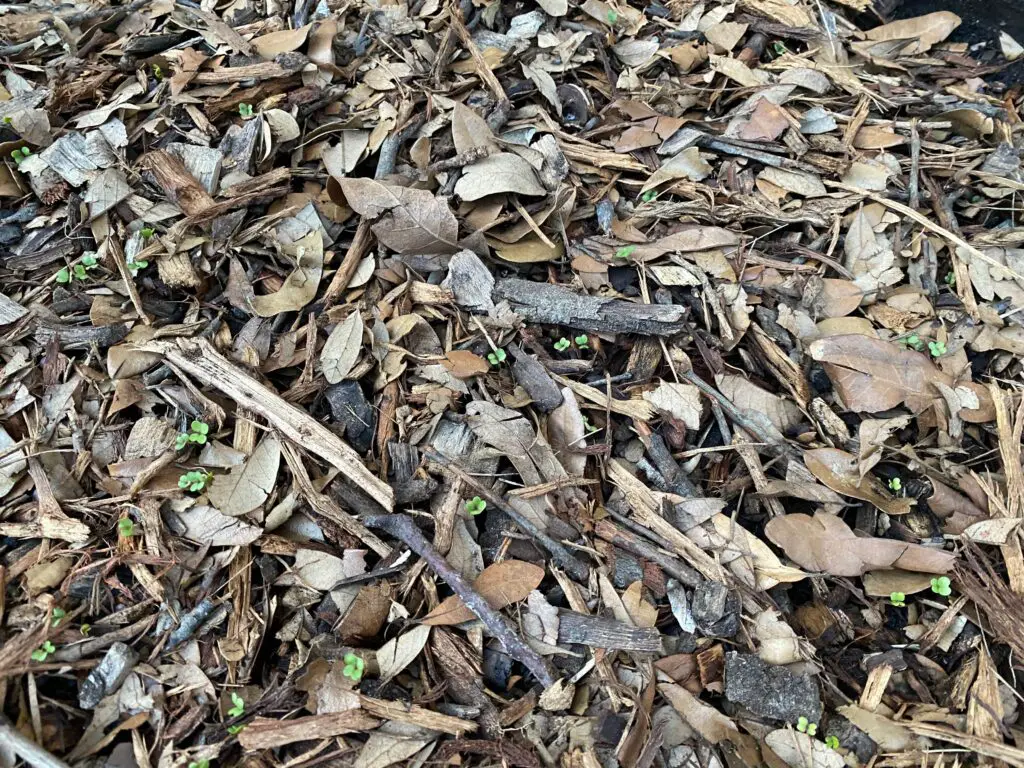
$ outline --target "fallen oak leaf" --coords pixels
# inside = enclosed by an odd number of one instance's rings
[[[806,570],[827,573],[834,576],[859,576],[871,570],[893,568],[931,573],[946,573],[953,567],[956,558],[953,553],[896,540],[871,537],[859,537],[838,517],[818,510],[813,518],[805,514],[796,513],[774,518],[765,526],[765,534],[769,540],[781,548],[789,558]]]
[[[244,464],[236,467],[227,475],[218,477],[210,486],[207,492],[211,503],[223,514],[236,517],[252,512],[265,503],[276,482],[281,456],[281,446],[278,438],[272,434],[264,438]]]
[[[841,450],[830,448],[811,449],[804,453],[804,462],[809,471],[822,483],[837,493],[870,502],[883,511],[891,515],[901,515],[909,513],[916,500],[911,498],[895,498],[885,492],[881,484],[871,476],[860,476],[858,457]]]
[[[261,317],[272,317],[284,312],[297,311],[313,300],[319,287],[322,275],[324,254],[322,235],[319,230],[314,230],[305,236],[291,244],[282,246],[282,252],[294,258],[296,267],[278,291],[270,294],[254,296],[250,303],[253,311]]]
[[[492,608],[498,610],[510,604],[524,600],[543,580],[545,571],[542,567],[526,562],[514,560],[506,560],[487,567],[473,583],[473,589],[483,597]],[[457,595],[451,595],[422,619],[422,624],[433,626],[453,625],[476,619],[476,616]]]
[[[444,200],[434,197],[429,191],[387,184],[370,178],[336,178],[349,206],[359,214],[371,219],[380,219],[371,229],[381,244],[399,253],[417,252],[422,254],[441,253],[453,253],[461,249],[458,243],[458,221]]]
[[[479,161],[466,166],[454,189],[456,195],[467,201],[474,201],[489,195],[504,193],[513,193],[532,196],[544,196],[548,191],[540,184],[532,167],[526,160],[512,153],[498,153],[490,155]]]

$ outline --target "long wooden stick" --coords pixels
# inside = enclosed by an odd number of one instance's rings
[[[53,756],[46,750],[26,737],[19,731],[4,717],[0,716],[0,744],[5,745],[11,749],[32,768],[69,768],[65,762]]]

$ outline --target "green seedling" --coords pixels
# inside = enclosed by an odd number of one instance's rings
[[[804,716],[799,716],[796,726],[797,731],[804,733],[810,736],[815,736],[818,724],[809,722],[808,718]]]
[[[471,516],[476,516],[483,512],[487,506],[487,502],[476,495],[474,498],[466,502],[465,507],[466,512]]]
[[[55,281],[62,284],[70,283],[74,279],[82,281],[86,280],[88,271],[94,269],[98,266],[98,261],[95,255],[89,254],[85,254],[79,263],[70,268],[66,267],[60,269],[54,276]]]
[[[236,735],[246,728],[245,724],[236,724],[236,725],[227,726],[227,730],[230,735]]]
[[[155,230],[151,227],[145,227],[140,230],[140,234],[143,239],[147,239],[151,238],[155,234]]]
[[[2,119],[4,123],[10,125],[13,123],[13,118],[10,116],[6,116]]]
[[[652,202],[657,198],[658,194],[655,190],[649,190],[643,194],[641,198],[643,202],[648,203]]]
[[[87,623],[83,623],[80,627],[80,632],[82,635],[87,637],[91,631],[91,624]]]
[[[888,481],[888,485],[889,489],[895,493],[899,493],[903,488],[901,479],[898,477],[893,477]]]
[[[787,49],[784,43],[780,41],[776,41],[772,43],[772,50],[776,56],[781,56],[787,53]]]
[[[924,343],[917,334],[912,334],[905,338],[904,342],[907,346],[916,350],[917,351],[923,351],[924,347]]]
[[[51,623],[52,627],[56,628],[66,616],[66,611],[59,607],[54,607],[52,610],[52,616]]]
[[[576,345],[581,349],[587,349],[589,340],[587,334],[582,334],[574,338]]]
[[[344,663],[343,676],[350,678],[357,683],[361,680],[365,666],[364,660],[356,654],[352,653],[347,653],[343,658]]]
[[[159,81],[163,79],[163,72],[161,67],[159,64],[153,63],[152,68],[153,74],[155,79]]]
[[[182,489],[186,489],[190,492],[200,492],[205,488],[213,477],[212,473],[199,470],[194,470],[181,475],[178,482],[178,487]]]
[[[825,741],[825,745],[832,750],[836,750],[840,747],[840,743],[837,737],[832,735],[826,737]]]
[[[617,23],[618,19],[618,15],[616,11],[612,10],[609,10],[606,16],[608,23],[613,26]]]
[[[946,576],[931,578],[931,591],[941,596],[950,596],[952,591],[950,578]]]
[[[31,653],[31,658],[33,661],[42,662],[46,660],[48,656],[56,651],[56,648],[52,642],[46,639],[40,647]]]
[[[231,691],[231,703],[232,707],[226,713],[233,718],[241,717],[246,714],[246,702],[244,698],[234,691]]]
[[[135,525],[132,519],[126,517],[118,520],[117,527],[118,535],[122,538],[131,538],[135,532]]]
[[[177,435],[175,445],[177,450],[183,449],[187,444],[194,443],[202,445],[206,443],[209,432],[209,425],[202,421],[194,420],[190,424],[190,428],[188,432],[182,432]]]
[[[928,342],[928,348],[931,355],[936,358],[946,354],[947,350],[945,342],[939,341]]]
[[[615,259],[624,260],[628,259],[638,246],[635,245],[629,245],[618,248],[614,256]]]
[[[189,763],[187,768],[209,768],[210,764],[209,760],[205,758],[197,761],[192,761]]]
[[[140,271],[144,269],[149,266],[149,262],[146,260],[133,260],[127,262],[127,266],[134,276]]]
[[[571,344],[567,338],[563,337],[553,344],[554,349],[560,352],[567,350]]]
[[[906,603],[905,604],[906,597],[905,593],[895,591],[890,593],[890,602],[893,606],[898,607],[905,607]]]
[[[240,116],[244,118],[253,117],[253,109],[252,104],[240,103],[238,108]]]
[[[598,431],[598,428],[592,425],[588,418],[584,415],[582,417],[586,433],[590,434]]]
[[[945,279],[945,283],[951,287],[955,287],[956,283],[956,277],[955,272],[951,271],[946,274]]]
[[[12,159],[15,161],[16,165],[20,165],[23,160],[27,158],[32,154],[30,149],[27,147],[21,147],[23,148],[12,150],[11,155]]]
[[[498,366],[507,359],[507,354],[504,350],[499,348],[486,356],[492,366]]]

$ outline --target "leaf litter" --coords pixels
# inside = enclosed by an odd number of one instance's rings
[[[868,0],[629,3],[603,0],[209,3],[139,0],[121,5],[28,3],[2,11],[0,243],[3,247],[0,568],[0,761],[53,765],[637,766],[1022,765],[1019,660],[1024,650],[1024,484],[1022,139],[1019,24],[969,45],[957,7],[930,6],[918,15]]]

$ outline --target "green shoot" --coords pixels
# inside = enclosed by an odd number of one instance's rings
[[[917,334],[912,334],[905,339],[904,342],[908,347],[915,349],[917,351],[923,351],[924,343]]]
[[[898,607],[905,607],[906,603],[906,597],[905,593],[895,591],[890,593],[890,602],[893,606]]]
[[[187,768],[210,768],[210,764],[209,760],[204,758],[204,759],[189,762]]]
[[[570,346],[570,342],[567,338],[563,337],[553,344],[554,349],[560,352],[567,350]]]
[[[91,631],[91,624],[87,623],[83,623],[80,627],[80,632],[82,635],[87,637]]]
[[[163,73],[162,69],[159,64],[153,63],[152,68],[153,74],[155,79],[159,81],[163,79]]]
[[[52,608],[52,627],[56,628],[60,623],[66,616],[66,612],[63,608],[57,607]]]
[[[474,498],[466,502],[465,507],[465,511],[471,516],[476,516],[483,512],[487,506],[487,502],[476,495]]]
[[[648,203],[652,202],[656,199],[658,195],[657,191],[653,190],[649,190],[643,194],[641,198],[643,202]]]
[[[810,736],[815,736],[817,728],[817,723],[810,723],[805,716],[799,716],[796,727],[797,731],[804,733]]]
[[[148,267],[149,263],[147,260],[139,260],[137,261],[133,260],[127,262],[127,266],[134,276],[140,271]]]
[[[504,350],[499,348],[486,356],[492,366],[498,366],[507,359],[507,354]]]
[[[931,578],[931,591],[941,596],[950,596],[952,591],[950,578],[946,576],[939,577]]]
[[[12,150],[11,155],[12,159],[15,161],[16,165],[20,165],[23,160],[31,155],[31,150],[27,147],[21,147],[23,148]]]
[[[205,488],[213,477],[212,473],[196,470],[181,475],[178,482],[178,487],[182,489],[186,489],[190,492],[200,492]]]
[[[956,283],[956,277],[955,272],[951,271],[946,274],[945,278],[945,282],[951,287],[955,287]]]
[[[135,524],[131,518],[126,517],[118,520],[117,529],[119,537],[127,539],[135,535]]]
[[[63,267],[55,274],[54,278],[56,282],[62,284],[68,284],[71,280],[71,273],[68,267]]]
[[[155,230],[151,227],[144,227],[139,232],[143,239],[147,239],[151,238],[155,234]]]
[[[582,417],[586,433],[590,434],[598,431],[598,428],[592,425],[588,418],[585,415]]]
[[[240,116],[244,118],[251,117],[253,116],[253,109],[252,104],[240,103],[238,108]]]
[[[227,715],[234,717],[243,716],[245,709],[245,702],[237,693],[231,692],[230,696],[233,706],[227,710]]]
[[[227,730],[230,735],[236,735],[246,728],[245,724],[235,724],[227,727],[226,731]]]
[[[618,19],[618,15],[616,11],[612,10],[609,10],[606,16],[608,23],[613,26],[617,23]]]
[[[343,676],[347,677],[358,683],[362,677],[365,665],[364,660],[356,654],[352,653],[347,653],[343,658],[344,663]]]
[[[825,741],[825,745],[832,750],[836,750],[840,747],[840,743],[837,737],[832,735],[826,737]]]
[[[637,245],[628,245],[619,248],[615,253],[614,257],[615,259],[624,260],[629,258],[636,249]]]
[[[3,122],[9,125],[13,123],[13,118],[10,116],[6,116],[3,118]]]
[[[56,651],[56,648],[52,642],[46,639],[40,647],[31,653],[31,658],[33,661],[42,662],[46,660],[48,656]]]
[[[190,424],[190,428],[188,432],[182,432],[177,435],[175,445],[177,450],[183,449],[188,443],[205,444],[207,441],[207,436],[209,433],[209,425],[202,421],[194,420]]]
[[[582,334],[574,338],[576,345],[581,349],[587,349],[589,340],[587,334]]]
[[[899,493],[902,489],[902,482],[899,477],[895,477],[888,480],[888,485],[889,489],[895,493]]]
[[[928,349],[933,357],[937,358],[947,353],[946,343],[940,341],[928,342]]]

